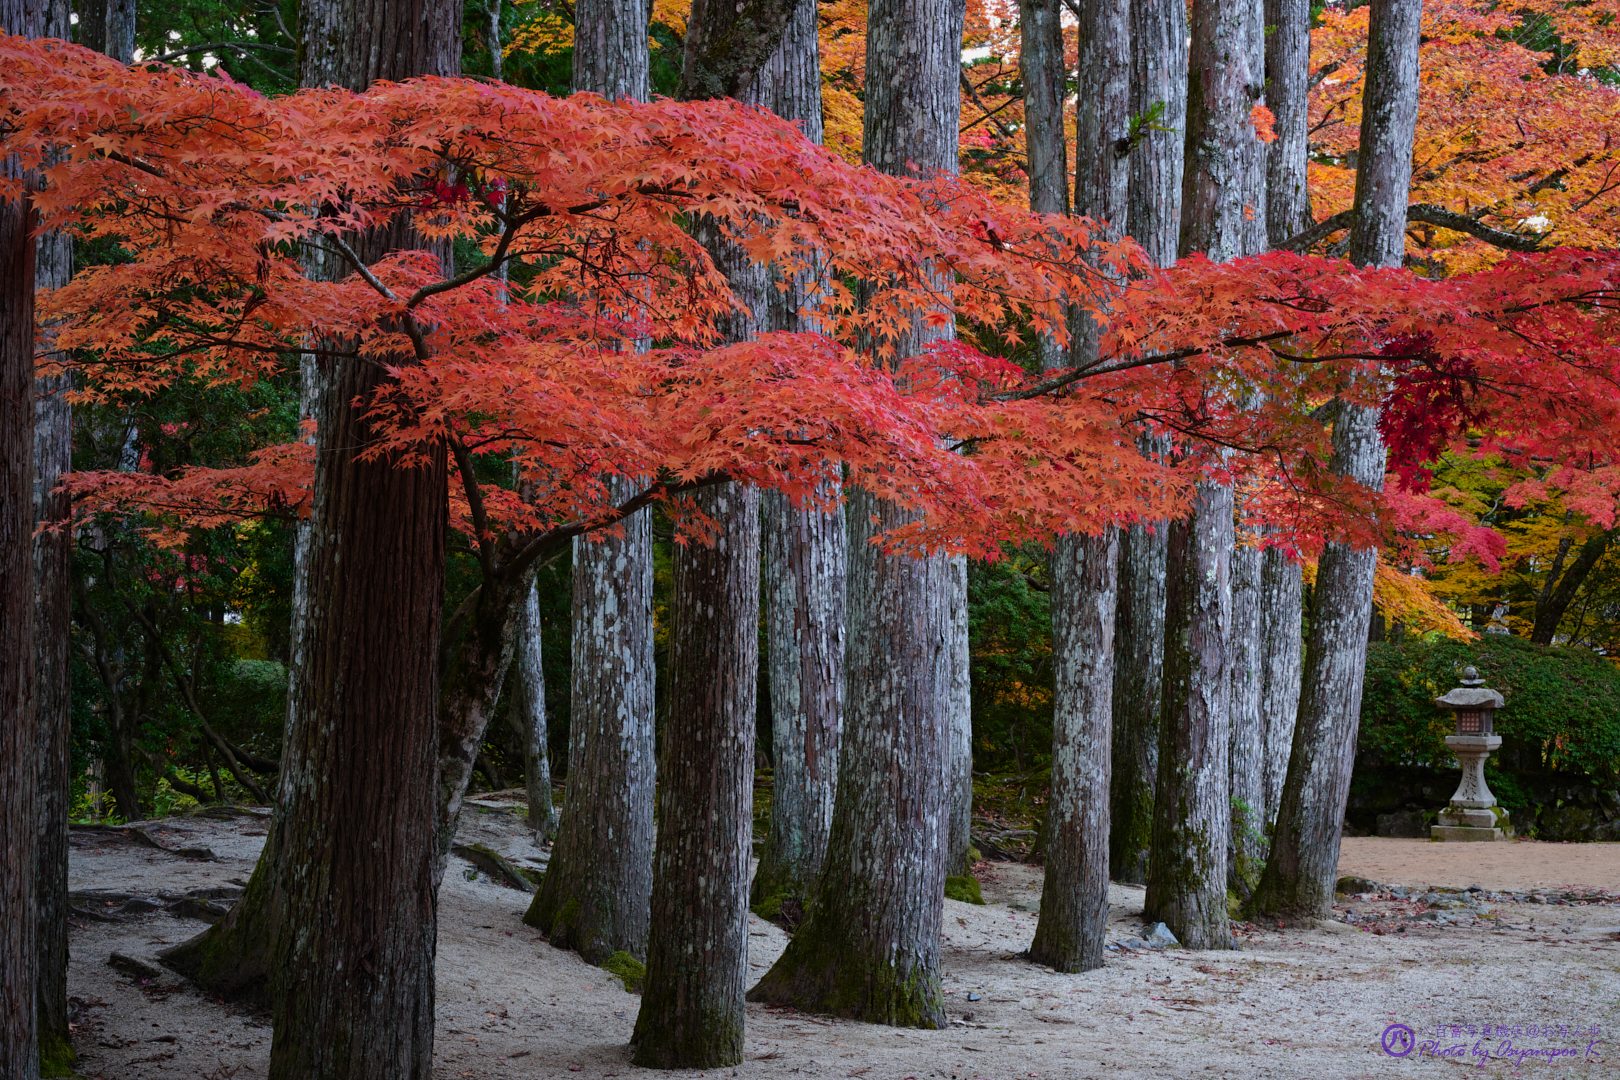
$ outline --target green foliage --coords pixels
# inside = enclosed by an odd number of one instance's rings
[[[1020,772],[1037,768],[1049,758],[1052,735],[1053,699],[1049,595],[1044,591],[1045,553],[1040,548],[1010,549],[1007,558],[995,563],[972,562],[969,568],[969,620],[971,651],[971,684],[975,770],[988,772],[1010,769]]]
[[[951,875],[946,878],[944,890],[944,898],[976,905],[984,905],[980,884],[972,874],[965,875]]]
[[[1375,643],[1369,647],[1357,762],[1449,768],[1454,759],[1443,740],[1453,729],[1452,717],[1431,702],[1456,685],[1462,667],[1474,665],[1488,686],[1503,693],[1506,706],[1496,714],[1495,732],[1503,737],[1503,748],[1493,757],[1492,790],[1506,772],[1562,772],[1584,775],[1600,783],[1613,782],[1620,759],[1620,671],[1611,661],[1581,648],[1539,646],[1513,637],[1491,634],[1469,643],[1448,640]],[[1498,795],[1511,807],[1516,787],[1504,781]]]

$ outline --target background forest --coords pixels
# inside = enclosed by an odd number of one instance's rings
[[[1434,469],[1430,489],[1492,539],[1464,530],[1412,535],[1387,557],[1420,584],[1423,596],[1380,595],[1357,765],[1446,768],[1438,718],[1427,706],[1465,660],[1477,663],[1508,695],[1508,752],[1492,761],[1493,770],[1557,775],[1607,788],[1620,755],[1620,680],[1579,653],[1488,645],[1498,636],[1612,656],[1620,645],[1620,555],[1612,504],[1547,482],[1545,469],[1449,450]],[[276,519],[192,533],[181,550],[151,540],[136,520],[120,516],[80,535],[74,551],[74,816],[91,815],[93,764],[113,816],[135,820],[197,801],[260,799],[279,755],[291,606],[293,527]],[[1535,231],[1556,217],[1562,243],[1611,235],[1620,185],[1614,150],[1524,137],[1522,132],[1612,110],[1617,29],[1603,5],[1429,5],[1435,28],[1426,43],[1413,202],[1472,206],[1474,219],[1544,243]],[[969,566],[974,770],[1007,778],[1028,811],[1051,755],[1053,673],[1045,554],[1034,546]],[[297,384],[283,377],[245,391],[184,385],[83,410],[75,423],[74,469],[117,469],[124,461],[154,472],[245,463],[254,449],[287,440],[297,425]],[[213,69],[270,94],[294,89],[296,1],[257,7],[188,0],[138,6],[136,55]],[[1027,201],[1016,4],[972,0],[963,37],[962,173],[1011,202]],[[1324,220],[1349,203],[1366,7],[1334,4],[1313,8],[1310,151],[1311,204]],[[463,70],[556,94],[567,92],[572,64],[572,9],[564,3],[466,4]],[[839,0],[818,5],[827,144],[859,162],[865,4]],[[566,688],[570,681],[570,560],[566,552],[538,573],[546,685]],[[1420,222],[1408,231],[1409,264],[1432,276],[1470,269],[1500,256],[1502,250],[1458,231]],[[478,759],[478,784],[501,788],[522,783],[523,741],[505,693]],[[655,93],[676,93],[687,6],[662,0],[652,6],[650,77]],[[672,534],[668,521],[655,527],[658,687],[666,686]],[[545,699],[553,778],[566,778],[570,696],[554,692]],[[477,580],[471,551],[451,551],[445,612],[452,612]],[[760,680],[760,766],[770,767],[770,680]],[[79,266],[117,260],[117,249],[80,244]],[[1531,806],[1530,787],[1505,783],[1500,793],[1515,810]],[[1397,809],[1376,801],[1356,808],[1356,825],[1374,829],[1375,811]],[[1467,631],[1434,620],[1433,601],[1454,612]],[[995,781],[980,793],[994,808],[1004,785]],[[1026,366],[1034,362],[1027,345],[1009,355]],[[761,670],[768,664],[768,639],[761,621]],[[1076,45],[1073,25],[1066,30],[1071,66]]]

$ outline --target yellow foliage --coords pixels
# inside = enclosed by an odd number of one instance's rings
[[[1381,554],[1376,567],[1374,589],[1374,602],[1389,621],[1402,623],[1411,632],[1421,635],[1437,633],[1459,641],[1472,640],[1477,636],[1464,625],[1454,612],[1435,595],[1429,582],[1421,577],[1413,576],[1389,564]],[[1317,568],[1316,560],[1305,560],[1302,565],[1302,576],[1306,582],[1314,584]]]

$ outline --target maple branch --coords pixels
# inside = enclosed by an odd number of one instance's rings
[[[1088,378],[1130,370],[1135,368],[1187,359],[1209,351],[1205,346],[1191,346],[1181,349],[1101,366],[1097,364],[1072,370],[1031,387],[990,395],[989,401],[1012,401],[1027,400],[1046,395]],[[1258,346],[1293,335],[1292,331],[1278,331],[1270,334],[1247,338],[1235,337],[1222,340],[1221,346],[1237,348]],[[1300,362],[1318,362],[1317,358],[1296,356],[1271,349],[1279,357]],[[1351,358],[1347,356],[1321,359]]]
[[[505,260],[519,225],[510,223],[503,232],[499,244],[486,263],[445,280],[419,288],[404,305],[408,310],[413,309],[429,297],[464,286],[496,271]]]
[[[1309,75],[1307,86],[1307,93],[1317,87],[1325,77],[1340,69],[1343,62],[1338,60],[1327,63]]]
[[[562,546],[576,537],[616,524],[664,496],[686,494],[729,481],[733,478],[727,473],[712,473],[689,481],[658,482],[618,506],[608,518],[578,521],[551,529],[537,535],[527,542],[508,560],[507,569],[520,574],[541,557],[560,550]]]
[[[1532,237],[1495,228],[1467,215],[1458,213],[1433,204],[1419,203],[1407,206],[1407,221],[1424,223],[1468,234],[1499,248],[1522,252],[1544,251],[1546,236]],[[1330,235],[1353,225],[1356,217],[1354,208],[1337,213],[1294,235],[1276,246],[1280,250],[1303,252]]]
[[[448,441],[467,497],[473,524],[479,564],[485,580],[493,580],[496,572],[493,553],[488,538],[488,517],[481,489],[477,481],[469,451],[460,438],[452,436]]]
[[[383,297],[397,303],[399,298],[372,273],[350,246],[334,233],[328,232],[326,236],[354,266],[358,274]],[[410,312],[406,311],[403,317],[403,328],[412,342],[416,359],[425,364],[431,357],[421,329]]]
[[[964,72],[959,70],[959,77],[962,88],[967,91],[973,101],[985,113],[981,118],[961,129],[961,132],[966,132],[982,121],[987,120],[995,126],[1002,136],[1011,142],[1016,141],[1015,136],[1001,121],[996,118],[995,114],[1010,106],[1014,100],[1022,100],[1018,98],[1010,98],[1008,102],[992,111],[986,106]]]
[[[144,58],[138,63],[164,63],[180,57],[211,50],[232,49],[240,51],[257,50],[280,53],[286,55],[296,55],[296,50],[290,48],[260,43],[242,42],[217,42],[208,44],[194,46],[149,58]]]

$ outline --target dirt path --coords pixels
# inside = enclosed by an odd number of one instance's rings
[[[952,1026],[942,1031],[895,1030],[749,1006],[745,1064],[710,1074],[773,1080],[862,1077],[866,1080],[1079,1080],[1083,1078],[1330,1078],[1455,1076],[1459,1065],[1438,1053],[1487,1053],[1493,1075],[1620,1076],[1620,976],[1620,907],[1599,903],[1475,903],[1434,894],[1438,915],[1420,898],[1350,900],[1353,922],[1307,932],[1246,929],[1239,952],[1114,951],[1101,971],[1068,977],[1015,959],[1032,939],[1041,884],[1038,868],[996,863],[983,867],[986,907],[946,902],[943,981]],[[467,875],[458,859],[447,875],[440,909],[436,1078],[597,1078],[655,1075],[629,1066],[626,1048],[639,1002],[609,975],[549,946],[520,921],[528,896]],[[84,1076],[120,1080],[160,1077],[251,1080],[265,1076],[270,1033],[267,1019],[203,998],[171,975],[142,983],[107,966],[111,951],[145,957],[202,929],[202,923],[159,911],[116,923],[82,921],[74,931],[70,991],[79,1002],[77,1043]],[[194,863],[107,837],[75,837],[72,888],[175,893],[244,881],[262,840],[259,820],[167,822],[164,843],[210,846],[218,860]],[[1346,840],[1343,872],[1410,885],[1469,885],[1458,870],[1516,858],[1523,845],[1488,845],[1490,858],[1426,844],[1420,856],[1403,841]],[[1580,865],[1580,874],[1551,874],[1545,880],[1613,888],[1620,875],[1620,847],[1543,845],[1554,867]],[[539,856],[514,815],[488,807],[464,819],[463,838],[531,859]],[[1140,930],[1141,891],[1117,886],[1112,895],[1115,942]],[[786,946],[781,930],[751,922],[750,969],[761,974]],[[1421,1039],[1417,1051],[1398,1059],[1380,1049],[1384,1032],[1399,1022]],[[1479,882],[1485,889],[1536,884],[1521,864],[1502,862],[1503,876]],[[1501,1057],[1505,1044],[1543,1054],[1514,1061]],[[1572,1053],[1550,1065],[1544,1054],[1554,1048]],[[1444,1040],[1422,1039],[1446,1024]]]

